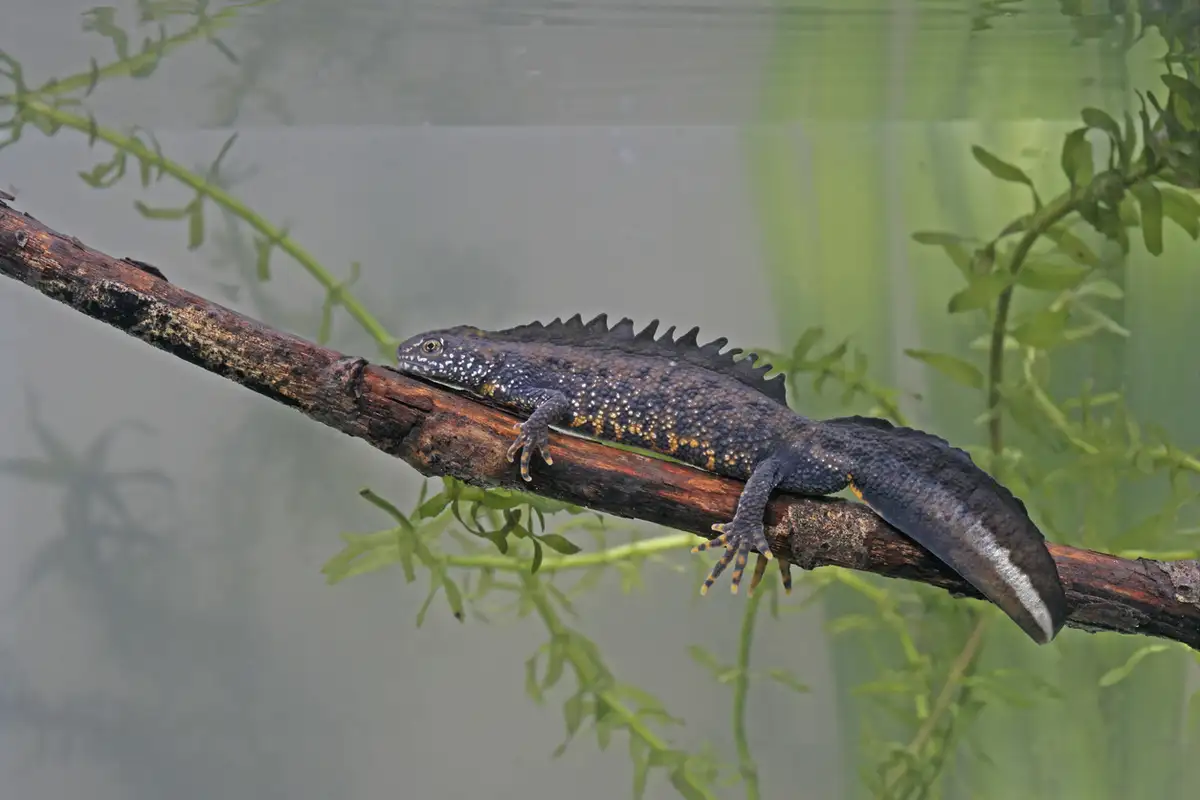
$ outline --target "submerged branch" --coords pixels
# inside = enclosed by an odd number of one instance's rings
[[[85,314],[402,459],[427,476],[451,476],[471,484],[528,491],[624,517],[646,520],[709,537],[712,523],[731,519],[742,484],[697,469],[553,432],[554,466],[538,463],[532,483],[526,485],[504,455],[518,419],[505,412],[271,328],[166,282],[152,267],[132,260],[111,258],[0,203],[0,272]],[[1129,559],[1061,545],[1050,545],[1067,589],[1071,627],[1163,637],[1200,649],[1200,562]],[[773,553],[805,569],[831,565],[934,585],[959,596],[979,598],[980,594],[939,561],[859,503],[782,494],[771,503],[766,517]]]

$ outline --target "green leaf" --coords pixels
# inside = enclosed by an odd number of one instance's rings
[[[190,205],[190,212],[188,230],[188,250],[196,250],[202,245],[204,238],[204,227],[203,204],[199,197]]]
[[[1094,322],[1089,328],[1097,330],[1106,330],[1117,335],[1127,338],[1131,335],[1130,331],[1103,313],[1089,305],[1076,299],[1071,305],[1074,309],[1092,318]],[[1090,333],[1086,330],[1082,330],[1077,334],[1068,333],[1068,338],[1082,338],[1082,335]]]
[[[560,641],[556,638],[551,640],[548,650],[548,657],[545,674],[542,683],[543,690],[551,688],[556,685],[563,675],[564,659],[564,649]]]
[[[1122,141],[1122,131],[1115,119],[1102,110],[1091,107],[1082,109],[1081,116],[1083,121],[1088,127],[1100,129],[1109,136],[1112,141],[1114,151],[1118,150]]]
[[[913,238],[916,242],[927,245],[942,247],[946,254],[965,276],[969,278],[971,274],[972,259],[971,251],[968,247],[969,240],[954,234],[935,232],[918,232],[913,234]]]
[[[81,178],[92,187],[98,188],[112,186],[124,176],[126,165],[126,151],[118,151],[110,161],[97,164],[91,172],[82,172],[78,173]]]
[[[1200,203],[1191,194],[1163,186],[1159,191],[1162,198],[1162,209],[1164,214],[1187,233],[1194,240],[1200,237]]]
[[[181,219],[189,213],[188,207],[178,209],[164,208],[154,208],[149,206],[140,200],[134,202],[135,208],[142,216],[148,219],[163,220],[176,220]]]
[[[691,645],[687,649],[690,656],[697,664],[705,668],[716,678],[720,681],[732,669],[717,660],[716,656],[702,646],[698,645]]]
[[[390,516],[408,532],[413,532],[413,526],[406,516],[393,504],[367,487],[359,490],[359,495],[373,505],[382,510]]]
[[[1200,88],[1185,78],[1172,74],[1166,74],[1161,77],[1163,82],[1172,93],[1168,104],[1173,107],[1182,100],[1186,103],[1187,108],[1180,108],[1180,122],[1196,124],[1196,116],[1200,111]]]
[[[615,724],[610,717],[607,721],[598,715],[594,727],[596,733],[598,746],[601,751],[605,751],[611,742],[611,736]],[[596,703],[602,703],[598,698]]]
[[[1002,160],[981,146],[973,144],[972,152],[977,161],[994,176],[1002,180],[1019,183],[1032,187],[1032,183],[1028,176],[1019,168]]]
[[[1034,290],[1057,292],[1073,289],[1081,283],[1092,270],[1084,266],[1057,263],[1034,260],[1025,261],[1017,276],[1017,284]]]
[[[534,551],[531,566],[531,574],[536,574],[540,568],[544,557],[543,549],[538,539],[534,538],[532,540]]]
[[[629,755],[634,767],[633,782],[633,800],[644,800],[649,771],[649,764],[645,754],[646,745],[643,739],[637,736],[629,736]]]
[[[1121,300],[1124,296],[1124,292],[1122,288],[1112,281],[1107,279],[1099,279],[1087,283],[1079,288],[1076,293],[1079,296],[1090,295],[1113,300]]]
[[[118,58],[123,61],[129,57],[127,33],[115,23],[116,9],[109,6],[104,7],[96,7],[84,12],[83,31],[88,32],[95,32],[102,36],[111,40]]]
[[[1141,181],[1131,187],[1131,191],[1138,201],[1142,215],[1142,228],[1144,242],[1148,251],[1155,256],[1160,255],[1163,251],[1163,200],[1158,188],[1148,181]]]
[[[1100,265],[1100,260],[1097,254],[1080,238],[1061,226],[1054,226],[1045,233],[1046,237],[1055,242],[1059,250],[1080,264],[1094,267]]]
[[[152,162],[146,158],[138,156],[139,176],[141,185],[145,188],[150,186],[153,178],[152,170],[153,166]]]
[[[364,535],[343,534],[342,538],[347,544],[343,550],[328,561],[321,569],[329,585],[334,585],[349,578],[389,566],[399,560],[400,554],[390,530],[379,534]]]
[[[984,384],[984,379],[980,370],[972,364],[962,359],[947,354],[923,350],[905,349],[905,354],[932,367],[958,383],[973,389],[981,389]]]
[[[679,766],[670,772],[670,782],[677,792],[686,800],[709,800],[709,795],[698,787],[687,773],[683,766]]]
[[[1132,162],[1132,159],[1137,142],[1137,124],[1132,114],[1128,110],[1124,114],[1124,119],[1125,125],[1121,142],[1120,152],[1121,160],[1120,167],[1122,172],[1127,172]]]
[[[977,161],[994,176],[999,179],[1010,182],[1018,183],[1028,186],[1033,194],[1035,205],[1040,207],[1041,203],[1031,179],[1019,168],[1002,160],[979,145],[972,145],[972,153]]]
[[[819,326],[813,326],[805,330],[797,340],[793,348],[791,356],[791,362],[793,369],[804,363],[813,346],[821,339],[824,334],[823,328]]]
[[[208,170],[208,179],[211,180],[218,178],[221,164],[231,148],[237,139],[238,135],[235,131],[225,142]]]
[[[1011,334],[1019,343],[1031,347],[1042,349],[1047,349],[1063,341],[1069,314],[1068,308],[1042,310],[1036,313],[1011,330]]]
[[[1089,128],[1079,128],[1072,131],[1065,137],[1060,158],[1062,170],[1068,179],[1072,188],[1087,185],[1092,179],[1094,170],[1093,163],[1093,151],[1091,142],[1086,138]]]
[[[451,608],[454,617],[460,621],[464,620],[464,609],[461,591],[455,582],[449,576],[443,576],[442,580],[443,588],[446,593],[448,602]]]
[[[799,681],[793,674],[786,670],[780,669],[771,669],[768,674],[774,680],[784,686],[798,693],[809,693],[811,690],[809,686]]]
[[[555,551],[562,554],[570,555],[580,552],[581,548],[559,534],[550,533],[537,537],[542,542]]]
[[[564,717],[568,736],[573,736],[578,730],[582,722],[584,708],[583,707],[583,695],[578,693],[569,698],[564,704]]]
[[[256,252],[256,273],[257,279],[261,282],[267,282],[270,278],[270,257],[273,246],[269,240],[260,237],[256,237],[254,244]]]
[[[1125,195],[1121,200],[1118,206],[1118,213],[1121,223],[1126,227],[1139,227],[1141,224],[1141,216],[1137,206],[1136,199],[1129,195]]]
[[[1142,647],[1130,656],[1124,665],[1108,671],[1099,680],[1099,687],[1109,687],[1127,678],[1141,661],[1150,655],[1172,649],[1171,645],[1161,644],[1154,644]]]
[[[538,657],[536,653],[525,661],[525,691],[528,696],[536,702],[542,701],[542,694],[537,677],[537,663]]]
[[[992,307],[1001,293],[1012,283],[1013,277],[1006,271],[974,276],[968,286],[950,298],[948,305],[949,313],[960,313],[973,310],[984,309]]]
[[[948,244],[966,245],[972,240],[954,233],[934,231],[917,231],[912,234],[912,239],[918,243],[933,246],[944,246]]]
[[[26,111],[26,117],[27,121],[39,129],[42,133],[48,137],[54,136],[63,124],[48,115],[40,114]]]
[[[437,593],[442,587],[442,582],[436,579],[436,576],[431,576],[431,584],[430,589],[425,599],[416,616],[416,628],[422,627],[424,620],[433,600]]]
[[[161,57],[155,57],[147,61],[140,66],[129,70],[130,77],[137,79],[143,79],[149,77],[156,70],[160,63]]]
[[[422,518],[432,518],[437,516],[446,508],[450,501],[449,495],[445,492],[441,492],[424,501],[418,508],[415,515]]]

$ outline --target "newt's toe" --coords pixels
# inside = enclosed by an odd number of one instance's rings
[[[527,482],[532,481],[531,468],[531,461],[535,451],[539,454],[546,464],[553,465],[553,460],[550,454],[548,431],[535,428],[531,430],[526,423],[519,423],[515,427],[519,432],[506,451],[506,458],[510,463],[514,461],[520,451],[520,467],[521,477]]]
[[[735,594],[738,592],[740,584],[748,559],[749,548],[743,544],[736,549],[735,565],[731,577],[731,593]]]
[[[705,580],[700,590],[701,595],[706,594],[726,568],[733,560],[735,553],[734,548],[726,548],[725,552],[719,560],[714,565],[709,575]]]
[[[699,553],[718,546],[726,546],[728,543],[729,535],[726,531],[726,524],[720,523],[712,525],[712,530],[717,531],[720,535],[710,540],[704,540],[692,548],[692,553]]]
[[[721,535],[700,543],[693,548],[693,552],[701,552],[717,546],[724,545],[726,549],[721,559],[716,563],[701,590],[704,595],[731,562],[735,565],[731,577],[731,592],[737,594],[751,551],[757,550],[760,562],[770,561],[772,555],[761,526],[741,523],[735,518],[732,522],[713,524],[712,529]],[[756,578],[752,579],[751,590],[756,585],[761,575],[761,569],[756,566]]]
[[[760,583],[767,567],[768,561],[761,552],[757,554],[755,569],[751,577],[748,594],[752,594]],[[781,559],[780,563],[782,568],[783,562]]]
[[[768,560],[762,553],[758,553],[754,573],[752,574],[749,591],[753,593],[765,574],[768,564]],[[781,580],[786,594],[790,595],[792,591],[792,578],[790,570],[790,563],[782,557],[777,559]]]

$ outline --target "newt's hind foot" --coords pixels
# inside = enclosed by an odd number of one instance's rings
[[[760,583],[770,559],[758,552],[754,574],[752,574],[748,594],[752,594]],[[790,571],[790,563],[785,559],[781,557],[776,559],[779,567],[780,575],[786,594],[790,595],[792,591],[792,577]]]
[[[697,545],[692,552],[702,552],[710,548],[722,545],[726,548],[725,552],[712,569],[701,589],[702,595],[707,592],[730,563],[736,562],[731,578],[731,593],[737,593],[751,550],[757,550],[760,561],[764,562],[762,569],[756,566],[755,577],[752,581],[751,589],[757,584],[766,561],[773,557],[760,520],[750,524],[739,520],[736,515],[732,522],[715,524],[711,527],[721,535]]]

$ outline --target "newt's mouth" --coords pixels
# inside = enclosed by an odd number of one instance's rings
[[[457,392],[470,392],[469,388],[444,376],[430,364],[414,359],[402,358],[397,361],[396,369],[403,374],[413,376]]]
[[[397,369],[402,372],[423,377],[434,377],[435,373],[434,366],[419,356],[406,355],[398,357],[397,362]]]

